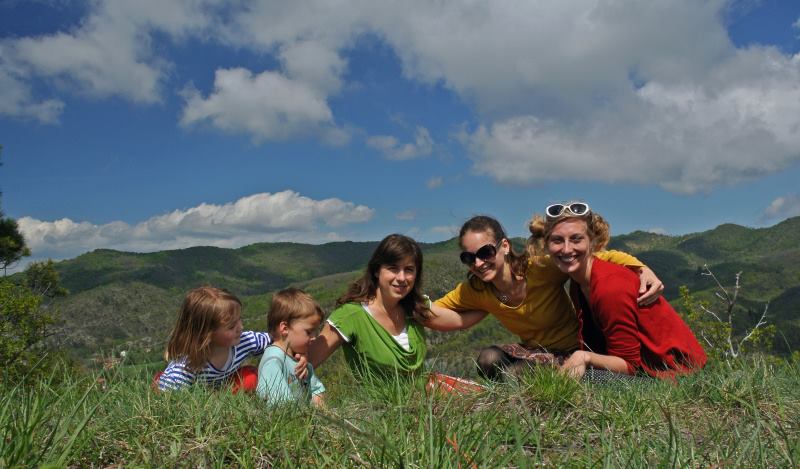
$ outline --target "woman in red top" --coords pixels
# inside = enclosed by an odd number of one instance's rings
[[[535,216],[529,227],[532,234],[528,244],[534,254],[548,253],[559,268],[571,278],[570,294],[580,321],[579,338],[580,350],[573,353],[561,367],[562,371],[576,378],[582,377],[588,368],[604,369],[621,374],[631,375],[643,372],[650,376],[665,377],[691,373],[703,367],[707,359],[705,353],[690,329],[663,297],[648,306],[641,306],[636,302],[640,284],[638,276],[627,268],[606,262],[593,256],[594,252],[603,249],[609,240],[609,226],[604,219],[590,210],[587,204],[580,202],[548,205],[545,216]]]

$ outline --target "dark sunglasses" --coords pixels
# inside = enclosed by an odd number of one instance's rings
[[[486,244],[480,248],[474,253],[466,251],[461,252],[459,257],[462,263],[468,266],[472,266],[476,261],[476,259],[480,259],[485,262],[495,257],[497,253],[497,248],[502,244],[502,238],[496,245]]]
[[[546,207],[546,213],[548,218],[558,218],[563,215],[580,216],[586,215],[590,210],[588,204],[581,202],[571,202],[563,204],[553,204]]]

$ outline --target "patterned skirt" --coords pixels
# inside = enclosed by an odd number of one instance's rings
[[[512,344],[500,344],[494,345],[515,360],[521,360],[529,362],[533,365],[542,365],[559,366],[563,364],[566,359],[570,356],[572,352],[564,352],[548,350],[541,348],[530,347],[517,343]]]

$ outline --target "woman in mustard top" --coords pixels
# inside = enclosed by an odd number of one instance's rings
[[[435,303],[436,320],[424,323],[430,328],[443,331],[469,328],[491,313],[507,329],[520,337],[520,343],[494,345],[481,350],[478,360],[478,372],[488,379],[500,379],[504,370],[514,372],[539,363],[560,364],[566,356],[578,348],[578,322],[570,300],[564,288],[568,276],[560,271],[547,256],[533,259],[527,254],[516,254],[499,221],[487,216],[476,216],[465,222],[460,231],[459,242],[462,249],[460,259],[469,269],[467,281],[462,283]],[[639,301],[644,304],[650,303],[660,296],[663,286],[653,272],[634,257],[617,251],[597,252],[598,258],[630,267],[639,272],[642,286]]]

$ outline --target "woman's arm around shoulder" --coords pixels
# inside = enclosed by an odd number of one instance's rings
[[[656,301],[662,295],[664,288],[663,283],[652,270],[635,257],[624,252],[612,250],[598,251],[594,255],[602,260],[627,267],[638,273],[640,278],[639,295],[637,299],[638,304],[643,305],[647,305]]]
[[[431,303],[431,316],[422,323],[424,326],[437,331],[452,331],[466,329],[471,327],[479,322],[489,314],[483,311],[467,311],[457,312],[439,305],[436,303]]]

